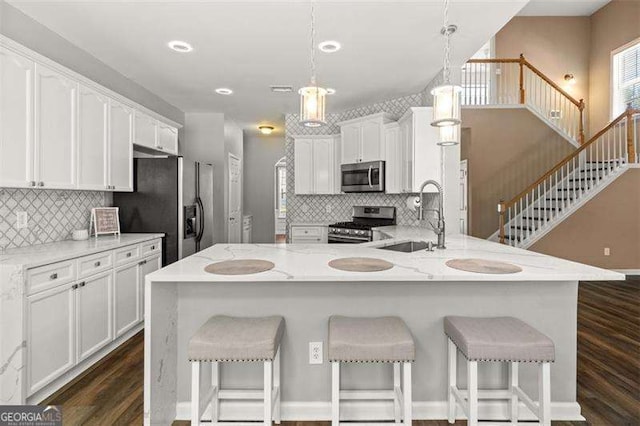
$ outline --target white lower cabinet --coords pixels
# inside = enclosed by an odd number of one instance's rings
[[[115,329],[116,337],[121,336],[138,323],[141,319],[140,304],[140,265],[138,261],[118,268],[114,271],[115,303]]]
[[[35,392],[71,368],[75,363],[75,305],[74,301],[76,284],[67,284],[27,297],[27,331],[26,336],[28,347],[27,373],[28,393]]]
[[[158,254],[147,258],[142,261],[140,267],[140,307],[141,319],[144,319],[144,305],[145,283],[145,277],[149,274],[158,270],[162,267],[161,255]]]
[[[292,224],[291,227],[291,235],[290,242],[293,244],[326,244],[328,240],[328,227],[323,225]]]
[[[89,278],[78,283],[75,299],[77,322],[77,360],[82,361],[113,340],[113,271],[109,271]]]

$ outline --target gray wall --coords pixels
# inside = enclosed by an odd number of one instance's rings
[[[0,0],[0,33],[52,60],[164,116],[180,124],[184,124],[184,113],[158,96],[118,72],[85,51],[76,46],[41,24],[5,2],[4,0]]]
[[[285,154],[285,139],[283,135],[277,135],[273,134],[268,136],[244,131],[244,172],[243,199],[244,213],[253,215],[252,243],[273,243],[275,234],[274,212],[275,208],[275,189],[274,166]]]

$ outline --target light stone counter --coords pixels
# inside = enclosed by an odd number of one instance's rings
[[[557,358],[552,367],[552,419],[581,419],[576,393],[577,288],[579,280],[610,280],[625,279],[621,274],[466,236],[448,235],[446,251],[404,253],[380,250],[378,246],[411,240],[435,240],[435,235],[428,229],[397,226],[376,229],[385,240],[357,245],[278,245],[272,244],[216,245],[150,275],[146,278],[145,311],[145,424],[169,424],[175,419],[189,419],[190,371],[186,350],[189,337],[213,314],[223,314],[243,316],[283,315],[287,323],[282,343],[282,420],[328,420],[330,416],[330,370],[328,361],[321,365],[308,365],[308,342],[324,341],[326,346],[328,317],[335,314],[359,316],[398,315],[408,324],[416,342],[416,362],[414,366],[414,412],[417,419],[446,418],[446,342],[441,321],[447,315],[490,316],[517,316],[548,335],[556,344]],[[390,371],[387,365],[357,365],[344,367],[343,387],[380,388],[390,386]],[[479,258],[512,263],[521,267],[523,272],[507,275],[492,275],[464,272],[447,267],[444,262],[455,258]],[[251,275],[225,276],[209,274],[203,270],[208,264],[229,259],[262,259],[276,264],[273,270]],[[338,271],[328,267],[328,261],[352,256],[381,258],[395,265],[389,270],[371,273]],[[259,365],[223,365],[223,385],[260,387],[262,377]],[[479,384],[492,387],[507,385],[506,369],[499,364],[487,363],[480,367]],[[369,402],[362,409],[345,404],[346,416],[353,419],[368,413],[380,418],[392,414],[392,405],[384,402]],[[244,406],[232,401],[221,404],[222,419],[236,419],[243,413],[257,420],[261,417],[260,404]],[[522,365],[521,382],[524,389],[534,396],[537,384],[535,366]],[[492,402],[480,404],[480,413],[490,413],[498,418],[506,418],[507,403]],[[532,419],[531,413],[522,407],[522,419]]]

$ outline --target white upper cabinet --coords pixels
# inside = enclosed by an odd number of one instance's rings
[[[414,107],[409,109],[399,121],[400,133],[400,139],[402,147],[403,166],[403,188],[405,192],[417,193],[425,180],[432,179],[442,184],[443,180],[443,154],[442,149],[438,144],[438,128],[430,125],[432,111],[432,107]],[[428,186],[426,192],[435,192],[434,186]]]
[[[108,177],[108,185],[112,190],[121,191],[133,191],[133,151],[132,138],[133,110],[111,99],[109,106],[109,133],[108,156],[109,160]]]
[[[157,145],[158,129],[158,121],[136,110],[134,124],[134,143],[141,146],[153,149],[155,149]]]
[[[400,139],[400,128],[398,124],[394,122],[385,125],[384,133],[385,157],[386,161],[385,168],[385,192],[393,194],[402,193],[404,188],[403,185],[403,151]]]
[[[295,194],[336,194],[340,193],[339,175],[340,164],[339,166],[340,139],[340,135],[326,135],[328,136],[300,137],[294,139]]]
[[[176,128],[160,122],[158,126],[158,136],[157,149],[169,153],[177,155],[178,153],[178,131]]]
[[[78,188],[88,190],[103,190],[108,189],[107,132],[108,105],[109,101],[107,97],[91,89],[81,85],[79,90],[78,137]]]
[[[346,164],[371,161],[385,160],[384,133],[384,125],[392,121],[386,113],[378,113],[371,115],[358,118],[339,123],[341,130],[341,164]]]
[[[34,62],[8,49],[0,47],[0,187],[30,187],[35,185],[33,174],[33,84]]]
[[[78,88],[78,83],[58,72],[44,65],[35,64],[35,178],[38,186],[48,188],[74,188],[76,183],[75,163],[76,137],[76,103]]]

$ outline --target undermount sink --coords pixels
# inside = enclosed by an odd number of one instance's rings
[[[423,241],[409,241],[401,243],[378,247],[380,249],[409,253],[417,251],[426,249],[428,247],[428,243]]]

